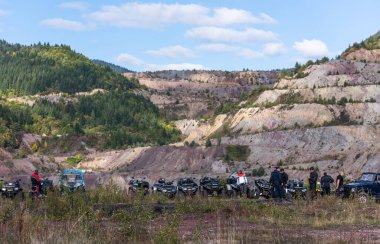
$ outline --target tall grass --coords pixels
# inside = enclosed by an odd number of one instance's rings
[[[308,202],[298,201],[293,204],[278,204],[268,201],[264,202],[242,198],[238,199],[204,198],[196,197],[183,200],[170,200],[161,195],[155,195],[145,196],[138,194],[133,197],[129,196],[114,186],[107,186],[81,193],[67,194],[52,193],[40,202],[32,202],[29,198],[22,202],[6,199],[0,199],[0,243],[145,243],[174,243],[185,242],[200,243],[211,242],[215,243],[254,242],[310,242],[332,242],[359,242],[376,241],[376,234],[380,234],[380,209],[379,204],[372,202],[362,205],[354,200],[343,201],[334,197],[329,197]],[[175,205],[175,209],[171,209],[161,212],[156,212],[151,206],[158,203]],[[124,204],[122,208],[110,214],[107,209],[93,207],[98,204],[108,206],[117,206]],[[369,229],[369,234],[356,236],[350,233],[358,228]],[[343,235],[335,235],[342,231],[349,234]],[[314,233],[329,232],[321,236]]]

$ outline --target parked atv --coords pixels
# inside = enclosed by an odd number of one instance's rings
[[[268,181],[264,179],[257,179],[256,181],[255,179],[255,184],[257,187],[258,191],[258,195],[259,197],[263,197],[267,199],[271,198],[273,195],[273,188],[272,184]]]
[[[59,188],[62,194],[63,193],[81,192],[85,192],[84,172],[81,170],[71,169],[67,169],[69,170],[62,170],[60,173],[58,183]]]
[[[203,177],[200,181],[200,186],[199,188],[201,195],[206,197],[209,196],[222,196],[224,193],[224,186],[221,184],[219,179],[215,178],[207,177]]]
[[[226,191],[226,195],[230,197],[247,195],[247,198],[253,198],[257,196],[257,190],[254,186],[249,184],[247,179],[244,174],[242,176],[241,173],[233,173],[227,178]]]
[[[24,197],[23,190],[20,183],[21,181],[20,179],[13,182],[5,182],[2,187],[1,190],[3,199],[4,198],[12,198],[19,197],[20,200],[24,200]]]
[[[287,199],[301,199],[306,200],[307,198],[307,189],[304,185],[304,182],[301,180],[289,180],[285,190]]]
[[[136,194],[134,193],[140,192],[142,191],[144,195],[150,194],[149,193],[149,182],[148,182],[144,180],[136,179],[131,179],[129,183],[129,192],[132,194]]]
[[[49,193],[47,192],[52,192],[54,191],[53,180],[49,180],[48,178],[43,178],[41,182],[41,186],[38,192],[37,191],[36,186],[32,186],[30,191],[29,192],[29,197],[33,199],[34,199],[45,196]]]
[[[194,181],[192,178],[182,178],[177,180],[177,187],[178,193],[177,191],[177,196],[181,198],[181,197],[190,196],[195,196],[198,190],[198,186]]]
[[[165,179],[161,178],[162,179],[159,179],[158,183],[155,183],[152,187],[152,192],[155,193],[161,193],[165,195],[169,198],[174,198],[177,192],[177,187],[173,185],[173,181],[166,182]]]

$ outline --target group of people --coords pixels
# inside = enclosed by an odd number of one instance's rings
[[[334,183],[334,179],[329,175],[325,172],[324,171],[323,175],[320,180],[321,188],[321,196],[330,195],[331,191],[331,184]],[[311,195],[314,200],[317,196],[317,190],[318,174],[315,168],[311,166],[310,171],[309,180]],[[344,179],[344,172],[342,171],[341,170],[335,181],[336,191],[340,192],[339,191],[343,185]]]
[[[288,180],[288,175],[284,170],[283,168],[276,167],[274,171],[271,173],[270,182],[273,186],[273,198],[276,199],[281,199],[279,198],[285,199],[286,195],[285,197],[286,192],[285,191],[285,187],[287,186]]]
[[[277,199],[281,198],[285,198],[285,189],[287,185],[288,181],[288,175],[283,168],[276,167],[274,171],[271,173],[270,182],[273,186],[273,198]],[[320,179],[321,189],[321,196],[330,195],[331,191],[331,184],[334,183],[334,179],[329,175],[325,171]],[[319,176],[316,169],[313,167],[310,168],[309,182],[310,190],[312,198],[314,200],[317,196],[317,184]],[[342,170],[337,177],[335,182],[336,184],[336,190],[339,191],[343,185],[344,176],[344,172]]]

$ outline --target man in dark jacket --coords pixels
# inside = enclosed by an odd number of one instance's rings
[[[282,192],[281,189],[281,184],[282,180],[281,179],[281,175],[278,167],[276,167],[274,171],[271,173],[270,182],[273,186],[274,187],[273,192],[273,198],[277,200],[280,198]]]
[[[282,168],[280,169],[281,179],[281,185],[282,185],[281,189],[282,193],[281,191],[281,196],[282,198],[286,198],[285,193],[285,189],[287,185],[288,179],[288,175],[284,170],[284,168]]]
[[[322,196],[326,195],[330,195],[331,189],[330,184],[334,182],[333,178],[325,172],[324,171],[324,175],[321,178],[321,184],[322,192]]]
[[[314,168],[315,167],[311,167],[310,169],[311,173],[310,171],[309,182],[310,188],[312,199],[315,199],[317,196],[316,187],[318,178],[318,174]]]

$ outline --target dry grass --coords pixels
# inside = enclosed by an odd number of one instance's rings
[[[301,243],[305,242],[332,243],[373,242],[380,241],[380,205],[372,202],[362,206],[354,200],[346,201],[332,197],[309,202],[300,201],[293,204],[277,204],[246,199],[194,198],[183,201],[173,201],[161,196],[152,196],[144,197],[138,194],[135,198],[128,197],[121,191],[114,187],[107,187],[87,192],[83,194],[74,194],[61,196],[53,193],[37,204],[28,199],[22,203],[1,198],[0,205],[0,243],[114,243],[132,242],[137,243],[173,243],[184,242],[201,243],[270,242],[283,243],[294,242]],[[92,209],[94,204],[114,204],[123,203],[130,204],[128,209],[121,210],[110,216],[105,211]],[[145,204],[157,203],[175,203],[175,210],[162,213],[155,212]]]

